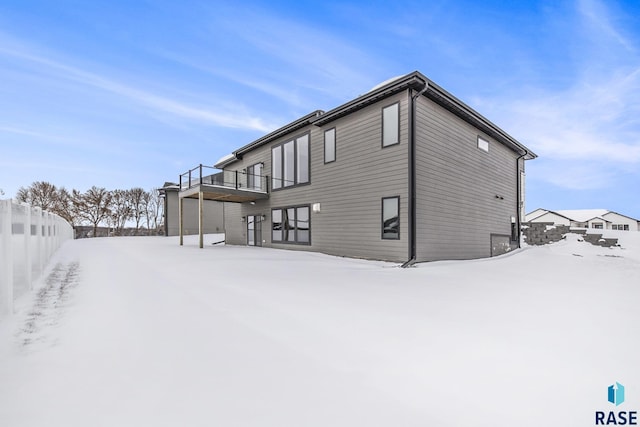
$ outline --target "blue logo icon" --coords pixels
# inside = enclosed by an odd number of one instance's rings
[[[615,384],[608,387],[608,401],[613,404],[617,406],[623,403],[625,399],[625,389],[623,385],[617,382]]]

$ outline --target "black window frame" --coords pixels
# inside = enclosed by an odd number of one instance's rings
[[[400,115],[401,111],[400,100],[390,104],[382,107],[381,114],[381,147],[385,148],[393,146],[400,144]],[[395,106],[397,107],[397,113],[396,117],[397,125],[397,133],[396,138],[397,136],[396,142],[385,144],[385,110]]]
[[[279,191],[287,189],[311,184],[311,135],[310,131],[308,131],[294,136],[271,146],[272,185],[271,186],[271,191]],[[299,166],[298,139],[307,136],[307,160],[306,164],[307,170],[307,182],[298,182],[299,170]],[[293,184],[285,186],[285,150],[284,145],[293,142],[293,162],[294,168],[292,172],[293,174]],[[274,173],[274,150],[280,147],[280,186],[275,185],[276,177],[276,173]]]
[[[400,196],[391,196],[387,197],[383,197],[381,200],[381,240],[401,240],[400,225],[401,211],[400,200]],[[394,198],[397,202],[397,216],[398,220],[397,227],[397,236],[391,237],[385,236],[385,214],[384,210],[385,200],[390,200]]]
[[[328,164],[331,163],[336,162],[337,158],[337,132],[336,127],[332,127],[334,128],[326,129],[324,132],[324,164]],[[333,160],[327,160],[327,133],[331,131],[333,131]]]
[[[299,205],[296,205],[271,208],[271,243],[281,244],[298,245],[310,246],[312,241],[311,236],[312,232],[311,223],[311,204],[303,204]],[[308,224],[308,241],[302,243],[299,239],[298,230],[298,209],[305,208],[307,209]],[[293,230],[294,236],[294,241],[286,240],[285,231],[285,224],[287,224],[289,220],[287,212],[290,208],[294,210],[294,216],[293,220],[294,226]],[[274,216],[274,211],[281,211],[280,219],[281,217],[281,240],[274,240],[274,224],[273,220]]]

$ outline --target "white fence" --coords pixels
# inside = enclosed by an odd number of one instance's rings
[[[65,240],[73,239],[73,229],[70,224],[59,216],[25,204],[18,204],[8,200],[0,200],[0,316],[13,313],[14,299],[31,290],[33,282],[39,278],[46,266],[49,259]]]

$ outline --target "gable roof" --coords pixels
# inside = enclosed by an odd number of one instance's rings
[[[600,220],[609,223],[613,222],[611,221],[610,221],[600,216],[595,216],[597,217],[590,218],[584,222],[589,222],[595,220]]]
[[[579,222],[585,222],[596,217],[600,217],[604,215],[610,211],[603,209],[583,209],[581,210],[560,210],[554,211],[573,220]]]
[[[580,222],[587,222],[597,218],[607,222],[613,222],[606,218],[607,215],[612,214],[619,215],[632,220],[640,222],[640,220],[616,212],[603,209],[593,209],[571,210],[561,210],[553,211],[539,208],[525,215],[525,217],[528,217],[535,213],[541,212],[527,221],[532,221],[548,213],[552,213],[573,221]]]
[[[532,218],[526,221],[527,222],[535,221],[537,219],[545,215],[550,214],[562,217],[570,221],[572,221],[572,219],[566,216],[561,214],[556,211],[552,211],[543,209],[536,209],[538,210],[534,211],[527,215],[525,215],[525,217],[530,215],[537,211],[540,211],[540,213]]]
[[[637,219],[626,215],[624,215],[614,211],[608,211],[604,216],[611,214],[615,214],[632,220],[635,221],[640,222],[640,220]]]
[[[493,123],[433,82],[417,70],[406,75],[388,80],[376,86],[368,92],[350,101],[327,112],[317,110],[262,137],[233,152],[233,157],[224,158],[215,165],[216,168],[222,168],[242,158],[243,154],[310,124],[322,126],[390,96],[408,89],[421,90],[423,95],[509,148],[523,156],[527,160],[536,158],[538,156]]]

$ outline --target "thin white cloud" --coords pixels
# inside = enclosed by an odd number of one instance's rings
[[[374,58],[347,39],[341,38],[333,33],[308,24],[303,21],[274,16],[265,10],[247,9],[240,10],[236,6],[231,13],[222,13],[216,10],[216,32],[223,31],[227,34],[232,34],[236,41],[240,41],[245,49],[253,49],[256,53],[269,59],[267,67],[254,71],[269,75],[272,81],[277,81],[283,90],[291,90],[292,86],[321,93],[330,98],[343,98],[357,95],[359,91],[376,83],[383,62],[382,58]],[[273,90],[273,83],[266,89]]]
[[[581,82],[566,91],[552,95],[539,92],[532,93],[525,99],[521,99],[511,104],[512,113],[516,118],[512,124],[514,131],[523,136],[541,155],[563,159],[587,159],[623,163],[640,163],[640,124],[638,120],[640,113],[640,68],[624,75],[615,75],[593,81]]]
[[[538,87],[522,89],[506,98],[495,99],[479,108],[489,107],[499,117],[507,130],[536,152],[540,157],[532,168],[540,173],[538,178],[554,185],[571,189],[600,189],[615,182],[616,174],[629,173],[637,176],[640,169],[640,59],[635,53],[636,49],[632,41],[622,36],[624,29],[616,30],[609,11],[604,4],[591,0],[583,0],[578,3],[577,15],[581,18],[574,32],[582,35],[586,44],[595,37],[601,44],[592,50],[575,50],[573,59],[577,70],[573,83],[563,89]],[[607,60],[603,61],[599,52],[605,52]]]
[[[635,52],[636,49],[632,42],[628,40],[612,21],[614,20],[612,11],[602,2],[595,0],[578,0],[578,10],[585,19],[585,23],[594,37],[600,38],[605,37],[616,42],[629,51]]]
[[[141,105],[164,113],[221,127],[254,130],[265,132],[273,130],[276,126],[265,122],[261,117],[245,114],[241,111],[221,112],[208,108],[194,106],[178,101],[157,95],[132,87],[94,73],[50,59],[46,57],[32,53],[23,49],[19,50],[13,48],[0,45],[0,54],[9,57],[39,65],[58,72],[65,78],[82,84],[91,86],[120,96]]]

